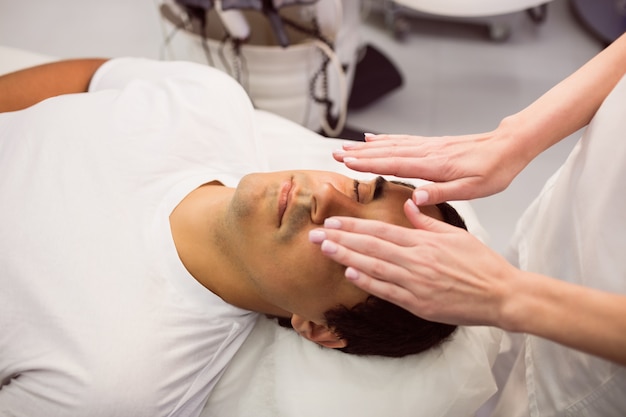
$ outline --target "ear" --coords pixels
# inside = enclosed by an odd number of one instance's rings
[[[330,328],[325,325],[316,323],[294,314],[291,319],[292,327],[303,337],[327,348],[342,348],[347,346],[347,342],[343,339],[339,338]]]

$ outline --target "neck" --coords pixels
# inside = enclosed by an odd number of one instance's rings
[[[226,187],[217,182],[211,182],[196,188],[182,200],[172,212],[169,219],[173,238],[179,257],[185,267],[194,278],[206,288],[214,293],[228,303],[244,309],[279,316],[288,317],[290,314],[264,301],[247,279],[243,276],[238,267],[230,262],[228,257],[223,256],[215,236],[216,231],[224,227],[224,217],[227,211],[235,189]]]

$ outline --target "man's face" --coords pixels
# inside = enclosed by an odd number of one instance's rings
[[[403,211],[403,203],[411,197],[412,189],[406,186],[390,183],[382,179],[360,182],[336,173],[321,171],[285,171],[279,172],[249,174],[241,180],[231,201],[224,227],[220,229],[218,241],[226,256],[231,256],[247,279],[251,281],[265,300],[288,312],[299,315],[317,323],[324,323],[323,313],[339,304],[351,307],[367,298],[367,294],[358,289],[343,278],[344,267],[323,256],[318,246],[310,243],[308,239],[309,231],[323,224],[324,220],[331,216],[349,216],[368,219],[375,219],[412,228]],[[424,208],[427,214],[439,216],[437,207]]]

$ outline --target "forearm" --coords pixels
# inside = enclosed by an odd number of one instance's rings
[[[574,73],[551,89],[525,109],[503,120],[499,128],[511,133],[510,136],[515,138],[514,152],[524,154],[528,162],[544,150],[588,124],[603,101],[621,78],[626,74],[626,35],[623,35]]]
[[[76,59],[45,64],[21,70],[0,76],[0,112],[21,110],[48,98],[64,94],[77,93],[87,91],[91,78],[96,71],[107,59]]]
[[[507,301],[502,304],[501,327],[512,331],[532,334],[621,364],[626,366],[626,296],[601,291],[565,282],[537,274],[520,271],[520,279],[516,279]]]

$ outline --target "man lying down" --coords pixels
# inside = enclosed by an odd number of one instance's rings
[[[308,232],[333,215],[373,218],[411,227],[401,208],[412,192],[409,186],[380,179],[360,182],[332,172],[312,171],[265,172],[264,151],[253,122],[253,108],[243,89],[225,74],[198,64],[125,58],[109,60],[73,60],[44,65],[0,77],[0,217],[2,224],[0,253],[0,414],[26,416],[197,416],[224,369],[252,329],[258,312],[290,322],[297,332],[320,345],[356,354],[399,357],[437,346],[455,330],[453,326],[424,321],[399,308],[363,293],[343,278],[343,267],[324,257],[308,239]],[[448,204],[422,208],[431,216],[462,227],[464,222]]]

